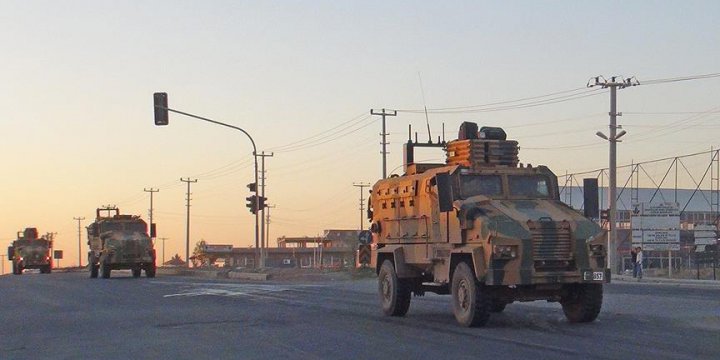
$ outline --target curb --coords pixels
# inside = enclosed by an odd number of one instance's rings
[[[660,278],[654,277],[644,277],[640,280],[637,279],[630,276],[620,275],[615,275],[612,277],[612,281],[616,281],[630,283],[649,283],[664,284],[687,285],[691,285],[707,287],[720,287],[720,281],[714,280],[679,279]]]

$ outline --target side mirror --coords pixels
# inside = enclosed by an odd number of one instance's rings
[[[12,246],[8,247],[8,258],[9,260],[13,260],[14,258],[14,248],[15,247]]]
[[[452,186],[450,176],[448,173],[440,173],[435,176],[435,180],[438,191],[438,203],[440,212],[448,212],[453,210],[453,203]]]

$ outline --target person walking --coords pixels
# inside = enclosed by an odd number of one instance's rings
[[[641,247],[637,247],[637,252],[636,257],[637,257],[636,261],[637,269],[637,276],[638,280],[641,280],[643,275],[643,254],[642,249]]]
[[[637,248],[633,247],[631,250],[631,262],[633,270],[633,278],[636,278],[637,276],[638,271],[637,260]]]

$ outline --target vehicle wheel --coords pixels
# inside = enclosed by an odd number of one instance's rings
[[[94,264],[90,264],[90,277],[92,278],[96,278],[98,277],[99,269],[99,265]]]
[[[19,275],[22,275],[23,273],[24,268],[22,266],[18,265],[17,268],[17,273],[15,274]]]
[[[467,263],[461,262],[456,266],[452,279],[452,299],[453,311],[457,321],[461,325],[467,327],[483,326],[488,322],[491,302],[489,296],[485,293],[483,284],[478,283],[473,272]]]
[[[12,272],[14,275],[18,275],[17,267],[14,261],[12,264]]]
[[[580,322],[591,322],[595,320],[599,314],[602,305],[603,291],[602,284],[576,284],[571,286],[567,295],[560,300],[564,313],[569,322],[575,323]]]
[[[140,268],[134,268],[130,271],[132,271],[132,276],[135,278],[137,278],[141,276],[142,269]]]
[[[507,303],[494,299],[492,299],[490,307],[490,311],[495,313],[499,313],[503,312],[506,307]]]
[[[47,267],[46,272],[47,274],[51,274],[52,272],[52,267],[48,266]]]
[[[146,277],[150,278],[154,278],[156,274],[156,268],[157,267],[153,266],[145,269],[145,273]]]
[[[398,279],[393,263],[389,260],[385,260],[382,265],[378,277],[378,286],[381,304],[382,304],[383,313],[388,316],[404,316],[407,312],[409,308],[411,299],[411,290],[409,285],[409,281]]]
[[[102,264],[101,265],[101,274],[102,278],[106,279],[110,278],[111,273],[111,269],[109,265],[104,263]]]

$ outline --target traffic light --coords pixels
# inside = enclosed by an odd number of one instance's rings
[[[251,192],[256,192],[257,190],[256,191],[257,187],[257,184],[254,182],[252,183],[247,184],[247,186]]]
[[[247,206],[252,214],[256,214],[257,212],[257,196],[255,195],[253,195],[249,197],[245,197],[248,202],[249,203],[245,205]]]
[[[265,203],[267,199],[268,198],[260,196],[259,198],[258,196],[258,208],[261,212],[267,205]]]
[[[154,93],[154,119],[155,125],[160,126],[168,125],[169,123],[168,104],[167,93],[161,92],[163,93]]]
[[[609,210],[601,210],[600,215],[601,220],[605,221],[609,220]]]

